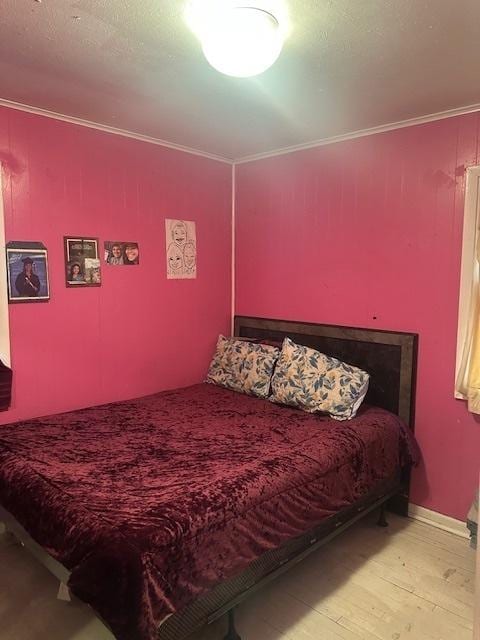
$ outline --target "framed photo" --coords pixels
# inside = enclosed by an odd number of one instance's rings
[[[9,302],[43,302],[48,301],[50,297],[48,273],[48,264],[47,249],[40,243],[25,243],[13,242],[6,245],[8,292]]]
[[[66,283],[66,287],[96,286],[100,286],[101,282],[100,260],[98,253],[98,239],[92,238],[64,237],[65,259]]]
[[[115,266],[138,265],[140,256],[139,247],[137,242],[104,241],[104,259],[106,263]]]

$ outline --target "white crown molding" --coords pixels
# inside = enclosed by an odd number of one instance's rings
[[[73,124],[125,137],[187,153],[222,162],[229,164],[233,164],[233,160],[226,157],[206,152],[153,137],[114,127],[86,120],[79,118],[58,113],[40,108],[0,98],[0,107],[4,107],[17,110]]]
[[[411,503],[409,504],[408,513],[409,517],[411,518],[464,538],[469,538],[469,533],[465,522],[456,519]]]
[[[236,159],[210,153],[197,149],[138,133],[62,114],[37,107],[0,98],[0,106],[25,112],[117,135],[191,154],[232,165],[242,164],[332,144],[413,126],[429,123],[448,118],[480,111],[480,103],[395,122],[324,138],[305,143],[276,149],[266,152],[240,157]]]
[[[249,155],[236,159],[234,164],[242,164],[277,156],[293,153],[300,151],[333,144],[403,128],[424,124],[456,116],[463,115],[480,111],[480,103],[458,108],[449,110],[387,124],[365,129],[359,130],[306,143],[281,148],[267,152]]]

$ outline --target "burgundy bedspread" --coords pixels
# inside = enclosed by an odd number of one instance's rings
[[[311,528],[327,516],[357,500],[415,457],[415,444],[398,417],[376,408],[365,408],[350,422],[338,422],[206,384],[141,398],[0,427],[0,502],[24,527],[36,541],[71,571],[70,587],[76,595],[93,606],[120,640],[153,640],[157,627],[168,614],[179,610],[208,589],[239,572],[266,551]]]

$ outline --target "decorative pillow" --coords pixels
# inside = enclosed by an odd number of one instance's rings
[[[368,390],[369,375],[360,369],[307,347],[295,344],[291,339],[285,338],[272,380],[272,394],[270,401],[291,405],[312,413],[318,411],[325,412],[337,420],[346,420],[354,417]]]
[[[271,379],[275,365],[280,353],[279,349],[273,347],[235,339],[229,339],[220,335],[217,342],[216,350],[207,375],[206,382],[216,384],[240,392],[265,398],[269,396]]]

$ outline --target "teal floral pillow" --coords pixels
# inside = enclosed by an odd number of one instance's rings
[[[249,342],[232,338],[230,339],[220,335],[217,342],[217,347],[206,378],[206,382],[216,384],[239,392],[264,398],[269,397],[271,380],[275,365],[280,353],[279,349],[271,346]]]
[[[285,338],[272,380],[272,390],[271,401],[297,407],[309,412],[325,412],[337,420],[346,420],[354,417],[368,390],[369,376],[365,371],[309,348],[295,343],[290,338]]]

